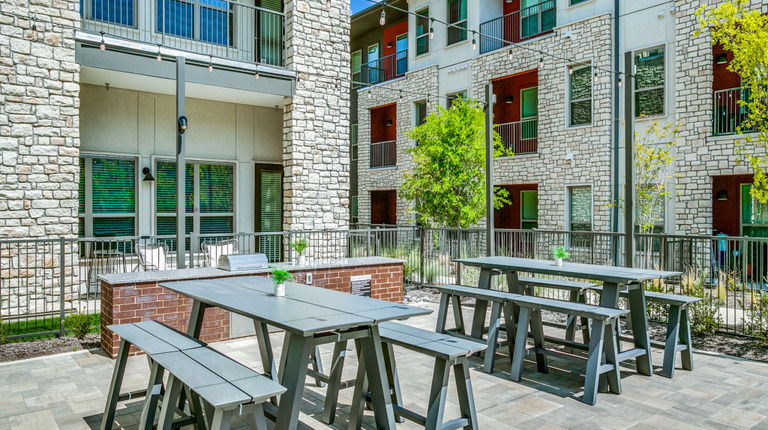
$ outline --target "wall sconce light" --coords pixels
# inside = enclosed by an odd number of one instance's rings
[[[509,104],[513,103],[514,99],[512,95],[508,95],[506,98],[506,103]]]
[[[393,123],[392,119],[388,119],[386,125],[388,127],[392,126],[393,124]]]
[[[716,59],[716,64],[720,65],[728,63],[727,62],[727,54],[723,53],[719,55],[718,55]]]
[[[724,190],[720,190],[716,195],[716,200],[721,201],[727,201],[728,199],[728,195],[727,190],[723,189]]]
[[[142,170],[143,175],[144,173],[143,181],[155,181],[155,179],[151,173],[151,171],[149,167],[144,167]]]
[[[393,45],[392,41],[389,41],[386,46],[386,48],[390,49],[394,46]]]
[[[188,121],[186,117],[182,116],[178,118],[178,133],[180,134],[184,134],[188,127]]]

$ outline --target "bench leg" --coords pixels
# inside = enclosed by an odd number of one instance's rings
[[[693,371],[693,360],[691,336],[688,307],[682,309],[680,327],[680,343],[686,346],[686,349],[681,352],[681,363],[684,370]]]
[[[334,350],[332,358],[331,369],[327,386],[325,402],[322,418],[322,421],[329,425],[333,423],[335,418],[343,368],[346,353],[346,349],[348,342],[346,341],[336,342],[334,346]]]
[[[320,355],[319,346],[315,345],[313,352],[311,356],[311,362],[313,370],[318,373],[323,374],[323,369],[322,360]],[[315,383],[317,387],[324,387],[325,383],[319,378],[315,378]]]
[[[475,430],[478,428],[477,416],[475,406],[467,358],[465,357],[459,359],[457,363],[453,366],[457,387],[457,392],[461,415],[469,421],[468,426],[464,429]]]
[[[681,319],[681,309],[679,305],[672,304],[669,308],[667,327],[663,359],[662,376],[669,378],[672,378],[674,374],[677,349]]]
[[[487,373],[492,373],[494,366],[498,341],[501,307],[499,303],[493,302],[491,306],[490,326],[487,336],[487,347],[484,353],[484,371]]]
[[[575,337],[576,325],[576,316],[570,313],[567,317],[565,339],[569,341],[574,341]],[[574,302],[579,302],[579,296],[581,293],[577,291],[569,291],[569,301]],[[572,348],[566,348],[566,352],[572,351]]]
[[[473,321],[471,331],[471,336],[476,339],[482,339],[482,336],[484,327],[487,308],[487,301],[483,300],[476,300],[473,317]],[[478,288],[485,289],[491,289],[491,286],[493,270],[491,269],[482,268],[480,271],[480,276],[478,284]]]
[[[463,316],[463,312],[461,307],[460,296],[453,296],[452,300],[453,318],[454,316],[455,330],[459,333],[465,334],[465,329]]]
[[[548,373],[548,369],[546,353],[544,352],[545,342],[541,310],[537,309],[531,312],[530,323],[534,341],[534,345],[536,348],[536,356],[537,368],[540,373]]]
[[[252,430],[267,430],[267,426],[263,410],[263,406],[260,402],[259,404],[253,404],[253,409],[249,415],[250,426]]]
[[[427,412],[425,429],[429,430],[440,429],[442,426],[445,407],[445,402],[447,394],[447,388],[449,377],[450,367],[446,361],[437,357],[435,361],[433,377],[430,390],[428,408]]]
[[[511,379],[516,382],[520,382],[522,373],[527,344],[528,326],[529,326],[531,309],[523,307],[524,308],[519,308],[519,317],[517,325],[517,331],[515,336],[514,349],[512,357],[511,371]]]
[[[384,356],[383,355],[387,379],[389,388],[391,392],[391,400],[393,404],[402,407],[403,403],[394,353],[393,345],[389,343],[383,343],[382,345]],[[405,419],[396,415],[395,420],[401,423],[405,421]]]
[[[234,413],[234,410],[225,410],[217,408],[214,413],[213,419],[211,425],[211,430],[228,430],[230,427],[232,417]]]
[[[437,314],[436,333],[445,333],[446,330],[447,316],[450,299],[450,294],[442,293],[441,295],[439,308]]]
[[[611,322],[606,324],[604,328],[604,353],[605,363],[612,366],[611,370],[601,375],[600,378],[601,391],[605,391],[603,385],[603,381],[607,379],[607,387],[612,393],[619,394],[621,393],[620,371],[617,353],[618,355],[617,338],[615,328],[615,322]]]
[[[254,327],[256,334],[258,347],[263,369],[264,375],[279,383],[279,377],[277,367],[275,363],[274,356],[267,324],[264,323],[257,320],[253,320]],[[279,396],[275,396],[269,400],[277,407],[279,400]]]
[[[650,376],[653,369],[649,334],[647,328],[647,320],[645,295],[641,285],[628,290],[630,314],[630,318],[635,347],[640,348],[645,350],[645,354],[637,357],[636,362],[637,372],[640,374]]]
[[[298,422],[299,406],[301,401],[308,368],[310,355],[313,347],[312,340],[296,334],[287,333],[279,371],[281,384],[288,390],[281,395],[275,427],[280,430],[296,429]]]
[[[592,325],[591,338],[588,353],[583,401],[588,404],[595,405],[598,389],[599,369],[601,365],[604,348],[603,346],[605,333],[604,326],[604,321],[594,319]]]
[[[514,307],[513,303],[509,301],[505,301],[503,304],[503,314],[505,326],[505,330],[507,335],[508,351],[509,356],[511,361],[514,356],[514,352],[516,331],[516,321],[514,318]]]
[[[131,344],[123,339],[121,339],[111,381],[104,413],[103,412],[100,430],[111,430],[114,422],[114,418],[126,365]]]
[[[361,428],[364,408],[368,390],[368,383],[367,376],[364,364],[365,359],[362,344],[359,339],[355,339],[355,343],[359,362],[355,381],[354,390],[349,416],[349,429],[359,430]]]
[[[170,430],[171,428],[176,408],[175,407],[181,394],[183,386],[182,382],[176,378],[173,374],[169,374],[166,391],[163,400],[162,407],[160,413],[160,418],[157,427],[158,430]]]
[[[153,361],[151,368],[146,397],[140,420],[139,428],[142,429],[151,430],[154,424],[155,412],[156,414],[158,400],[161,394],[162,388],[162,381],[164,370],[164,368],[155,361]]]

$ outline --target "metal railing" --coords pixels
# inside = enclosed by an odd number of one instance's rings
[[[81,3],[82,29],[109,36],[174,48],[195,53],[253,63],[260,63],[276,66],[284,66],[285,15],[279,12],[237,2],[221,0],[89,0]]]
[[[750,128],[741,128],[743,123],[747,120],[748,116],[747,107],[741,105],[740,101],[748,99],[748,92],[740,87],[723,90],[715,91],[713,98],[713,132],[715,136],[724,135],[730,135],[738,133],[751,133],[758,130]]]
[[[396,146],[396,140],[388,141],[372,143],[370,145],[370,162],[369,164],[370,168],[386,167],[395,166],[397,161]]]
[[[531,118],[520,121],[500,124],[495,126],[496,130],[499,134],[506,150],[510,150],[515,154],[519,154],[536,153],[538,149],[538,118]]]
[[[408,51],[405,49],[384,57],[362,64],[360,73],[353,73],[353,81],[362,83],[364,85],[371,85],[380,83],[404,76],[408,69]]]
[[[556,24],[556,0],[546,0],[537,4],[485,22],[480,25],[480,54],[500,49],[508,45],[497,39],[502,39],[508,42],[517,43],[535,38],[552,32]]]

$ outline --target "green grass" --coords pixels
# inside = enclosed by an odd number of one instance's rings
[[[58,331],[60,327],[60,318],[57,317],[53,318],[49,318],[3,323],[7,328],[8,336],[14,336],[51,331]],[[89,314],[93,327],[89,333],[99,333],[100,329],[100,312],[93,314]],[[16,342],[21,342],[42,339],[54,338],[58,336],[50,335],[33,336],[9,340],[6,340],[7,343]],[[71,336],[68,332],[67,336]]]

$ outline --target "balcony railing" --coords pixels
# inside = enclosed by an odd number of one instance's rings
[[[747,107],[740,104],[739,100],[745,100],[748,96],[747,90],[738,87],[730,89],[717,91],[714,92],[713,107],[713,129],[714,135],[729,135],[736,134],[741,126],[741,133],[749,133],[757,131],[751,128],[743,128],[742,125],[747,119],[748,114]]]
[[[480,54],[496,50],[508,45],[497,39],[502,39],[508,42],[517,43],[551,33],[556,24],[556,0],[546,0],[537,4],[480,24]]]
[[[396,150],[396,140],[372,143],[370,144],[370,168],[386,167],[395,166],[397,161]]]
[[[522,121],[512,122],[496,125],[496,130],[499,134],[506,150],[510,150],[515,154],[537,153],[538,129],[538,118],[530,118]]]
[[[223,0],[82,0],[82,28],[109,36],[178,49],[199,54],[221,57],[239,61],[280,66],[284,64],[285,14],[249,5]]]
[[[379,59],[371,61],[362,65],[360,73],[353,73],[352,77],[353,81],[358,82],[364,85],[370,85],[385,82],[403,76],[408,71],[408,54],[407,49],[405,49]]]

